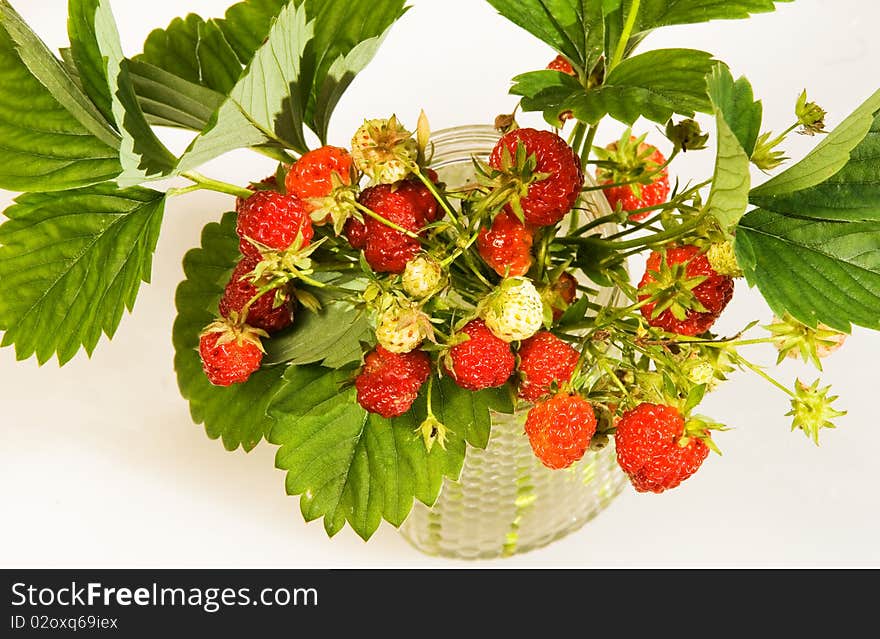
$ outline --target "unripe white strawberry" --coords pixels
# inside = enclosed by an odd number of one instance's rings
[[[428,255],[420,255],[408,262],[402,277],[402,285],[404,290],[411,298],[419,300],[427,298],[440,291],[446,285],[446,277],[442,267],[436,260]]]
[[[479,314],[493,334],[500,339],[509,342],[525,340],[536,334],[543,327],[547,313],[541,296],[530,279],[522,277],[506,278],[494,292],[484,299],[479,308]]]
[[[392,305],[380,314],[376,331],[377,342],[387,351],[398,354],[402,354],[411,352],[420,346],[425,340],[433,338],[433,331],[430,319],[426,314],[417,308],[413,307],[408,308],[397,305]]]
[[[396,117],[396,115],[387,120],[382,119],[367,121],[356,133],[352,141],[352,156],[357,167],[376,184],[392,184],[405,179],[411,174],[411,167],[418,159],[418,145],[411,133],[401,126]]]
[[[720,275],[738,278],[743,277],[743,273],[737,261],[734,249],[732,243],[727,241],[712,244],[707,252],[707,259],[714,270]]]

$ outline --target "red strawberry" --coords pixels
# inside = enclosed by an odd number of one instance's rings
[[[458,385],[466,390],[477,391],[504,385],[513,373],[515,365],[515,358],[509,344],[494,335],[482,320],[473,320],[460,331],[468,338],[450,349],[447,357],[446,370]]]
[[[277,191],[277,179],[276,175],[272,175],[257,183],[250,183],[249,188],[253,191],[259,191],[264,190]],[[240,213],[243,206],[247,200],[240,196],[236,198],[236,204],[235,209],[236,213]]]
[[[563,139],[551,132],[532,129],[517,129],[503,136],[495,148],[490,158],[490,165],[498,171],[515,172],[517,167],[506,166],[505,155],[510,159],[516,159],[518,145],[523,145],[528,156],[534,156],[536,161],[534,173],[548,175],[529,184],[527,195],[519,200],[527,223],[538,227],[554,225],[573,209],[580,197],[585,180],[579,158]]]
[[[594,411],[590,403],[576,395],[560,394],[536,405],[529,411],[525,424],[525,430],[535,455],[549,469],[564,469],[582,459],[596,430],[597,423]]]
[[[218,321],[206,328],[200,337],[199,350],[205,374],[213,385],[225,387],[246,382],[261,366],[264,353],[259,337],[267,336],[265,332],[252,328],[246,325],[234,324],[227,321]]]
[[[677,486],[696,472],[708,455],[710,449],[699,436],[686,436],[686,421],[675,407],[645,403],[624,414],[617,424],[616,437],[617,458],[620,466],[629,477],[637,491],[660,493]]]
[[[304,248],[310,244],[314,233],[307,206],[302,200],[272,191],[258,191],[243,203],[238,215],[237,231],[240,238],[240,250],[243,255],[257,259],[261,259],[260,249],[251,240],[272,250],[282,251],[290,248],[300,236],[300,248]]]
[[[416,234],[425,226],[441,217],[441,211],[435,198],[423,184],[411,180],[393,185],[380,185],[364,190],[359,200],[362,205],[394,224]],[[346,224],[345,233],[353,248],[364,251],[366,260],[375,271],[401,274],[405,270],[406,264],[418,254],[421,248],[419,241],[367,215],[364,223],[351,218]]]
[[[553,393],[554,385],[557,389],[569,382],[580,358],[579,352],[551,333],[544,331],[525,341],[519,351],[519,372],[521,377],[518,396],[529,402],[535,402]]]
[[[639,285],[640,301],[656,295],[658,299],[642,307],[641,311],[649,325],[660,328],[668,332],[688,336],[694,336],[709,330],[732,299],[734,290],[734,278],[720,275],[712,268],[707,257],[698,247],[687,245],[665,249],[665,261],[662,253],[653,252],[648,260],[646,272]],[[667,307],[655,316],[655,308]]]
[[[570,62],[563,56],[559,54],[547,67],[547,69],[556,71],[573,76],[577,76]]]
[[[293,321],[293,306],[289,294],[285,291],[281,294],[282,304],[276,305],[278,291],[265,293],[254,301],[259,289],[247,278],[257,266],[258,261],[251,258],[243,258],[237,265],[220,301],[219,310],[222,317],[229,318],[233,313],[241,320],[256,328],[272,333],[280,331],[290,326]],[[242,318],[242,311],[250,304],[247,315]]]
[[[307,202],[314,198],[321,198],[329,196],[333,189],[333,181],[332,177],[335,173],[343,184],[350,185],[352,180],[351,172],[353,161],[347,150],[331,146],[325,146],[316,150],[306,153],[295,163],[291,167],[286,177],[286,185],[287,193]]]
[[[394,354],[379,346],[366,356],[364,368],[355,380],[358,402],[367,411],[389,418],[399,417],[409,411],[423,385],[430,375],[431,368],[429,355],[422,351],[414,351],[404,354]]]
[[[531,250],[534,237],[534,230],[529,226],[522,223],[511,212],[503,211],[495,217],[491,229],[481,229],[478,240],[478,247],[480,254],[486,263],[501,277],[512,277],[526,275],[532,264]]]
[[[619,204],[623,211],[630,212],[659,205],[666,202],[670,192],[669,176],[666,168],[648,178],[646,182],[639,181],[645,173],[655,171],[666,164],[666,159],[657,148],[644,142],[642,137],[625,136],[621,141],[607,145],[605,153],[600,154],[600,159],[613,162],[615,167],[600,167],[597,171],[597,179],[600,185],[617,184],[638,181],[632,184],[607,188],[604,193],[611,207],[616,210]],[[650,216],[650,211],[629,215],[632,221],[643,220]]]

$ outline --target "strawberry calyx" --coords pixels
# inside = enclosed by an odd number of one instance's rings
[[[413,134],[400,124],[396,116],[386,119],[367,120],[355,135],[352,141],[352,156],[356,166],[376,184],[393,184],[407,178],[411,172],[411,166],[419,160],[419,143],[413,138]]]
[[[342,234],[345,224],[351,218],[364,222],[357,206],[358,190],[357,186],[358,180],[352,177],[348,183],[336,173],[332,173],[331,177],[332,189],[330,194],[325,197],[308,199],[308,203],[312,210],[310,215],[314,223],[321,224],[332,223],[334,232],[337,236]]]
[[[640,289],[640,298],[652,301],[655,305],[651,313],[651,319],[655,318],[668,309],[677,320],[685,321],[689,311],[704,313],[710,312],[699,300],[693,291],[709,278],[705,276],[688,277],[687,270],[688,262],[669,264],[664,253],[659,271],[649,271],[654,281],[645,283]]]
[[[505,146],[501,152],[501,167],[497,169],[476,160],[477,177],[480,185],[489,189],[489,194],[480,201],[476,209],[477,213],[487,217],[492,217],[508,205],[520,222],[525,223],[525,214],[521,203],[524,198],[528,197],[530,187],[534,184],[550,178],[552,174],[537,172],[537,157],[534,153],[530,154],[525,144],[519,140],[516,147],[515,153],[511,153],[509,148]]]
[[[792,410],[785,415],[792,417],[792,431],[800,429],[818,445],[820,430],[825,429],[833,429],[837,427],[832,420],[844,416],[848,412],[835,410],[832,406],[839,396],[828,396],[832,386],[819,387],[820,382],[819,378],[811,385],[806,385],[798,379],[795,385],[795,391],[791,400]]]
[[[800,322],[789,315],[785,315],[784,319],[778,319],[772,324],[765,327],[771,334],[771,341],[779,352],[777,364],[781,363],[785,358],[800,359],[805,362],[813,364],[818,370],[822,370],[821,359],[828,356],[843,346],[847,335],[820,323],[814,328]]]
[[[209,325],[200,333],[199,338],[213,334],[220,334],[215,345],[220,346],[232,343],[241,346],[247,343],[258,347],[261,352],[265,353],[261,338],[268,338],[269,334],[263,330],[252,327],[244,323],[243,318],[247,315],[233,312],[228,319],[219,319]]]
[[[629,185],[636,197],[641,197],[641,186],[652,184],[665,170],[665,164],[660,164],[651,158],[658,152],[656,148],[646,143],[647,133],[639,137],[632,136],[632,129],[627,129],[619,140],[605,148],[595,147],[594,151],[600,163],[597,172],[597,177],[600,184]]]
[[[248,278],[252,282],[259,288],[259,295],[278,289],[295,280],[300,280],[309,285],[321,288],[325,285],[309,277],[314,273],[313,262],[310,256],[325,243],[326,238],[314,243],[304,246],[302,235],[298,234],[292,245],[288,248],[283,250],[274,250],[255,241],[250,238],[245,238],[259,250],[262,258]]]
[[[685,448],[690,445],[692,441],[696,440],[701,442],[718,455],[722,455],[721,450],[714,441],[711,434],[713,431],[722,432],[729,430],[729,428],[705,416],[699,415],[686,417],[684,430],[677,443],[680,447]]]

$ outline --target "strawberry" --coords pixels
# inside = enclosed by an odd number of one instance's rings
[[[559,222],[577,203],[584,185],[584,176],[579,158],[562,138],[551,132],[532,129],[516,129],[502,137],[491,154],[489,163],[492,168],[505,174],[519,187],[512,197],[522,209],[525,222],[536,227],[550,226]],[[514,165],[520,145],[524,148],[527,157],[534,157],[535,165],[530,177],[524,181],[521,170]]]
[[[543,331],[523,343],[518,353],[520,382],[518,393],[519,397],[530,402],[536,402],[548,396],[554,391],[569,382],[580,358],[580,353],[568,344],[549,332]]]
[[[429,255],[423,253],[407,263],[405,270],[402,276],[402,286],[407,295],[416,300],[427,299],[441,290],[445,287],[448,279],[443,267],[438,261]]]
[[[506,342],[521,341],[531,337],[540,330],[544,322],[544,301],[531,280],[521,277],[514,277],[503,280],[496,289],[481,302],[477,312],[494,335]]]
[[[379,346],[366,356],[364,367],[355,381],[358,403],[367,411],[389,418],[399,417],[409,411],[423,385],[430,375],[431,367],[429,355],[422,351],[415,351],[405,354],[393,354]]]
[[[423,343],[425,339],[433,339],[433,329],[430,317],[414,305],[410,306],[404,304],[396,303],[388,306],[379,316],[376,331],[377,342],[387,351],[400,354],[413,351]]]
[[[272,175],[257,183],[251,182],[249,187],[253,192],[266,190],[273,191],[277,191],[277,175]],[[236,198],[235,212],[240,214],[242,208],[247,200],[240,196]]]
[[[644,142],[645,136],[637,139],[627,131],[621,140],[607,146],[604,152],[599,152],[599,159],[612,163],[612,166],[600,166],[597,170],[597,180],[600,185],[631,183],[623,185],[606,188],[604,194],[612,209],[616,210],[619,205],[623,211],[630,212],[666,203],[670,190],[668,171],[665,167],[666,159],[657,148]],[[651,212],[642,212],[629,215],[632,221],[641,221],[650,216]]]
[[[268,336],[264,331],[226,320],[216,322],[207,327],[200,337],[199,351],[204,371],[212,385],[225,387],[246,382],[260,367],[265,354],[259,338]]]
[[[676,407],[644,403],[623,415],[617,424],[616,437],[617,458],[621,469],[628,475],[636,491],[660,493],[676,487],[696,472],[708,455],[710,449],[704,441],[708,436],[705,431],[688,432],[685,420]]]
[[[547,67],[547,69],[557,71],[572,76],[577,76],[571,63],[563,56],[559,54]]]
[[[344,149],[331,146],[325,146],[305,154],[295,163],[291,167],[286,177],[286,188],[288,194],[307,202],[312,199],[328,197],[333,190],[334,184],[332,179],[335,174],[343,185],[348,185],[352,183],[352,171],[353,161],[351,155]]]
[[[525,275],[531,267],[533,261],[531,251],[534,238],[534,229],[522,223],[511,212],[503,211],[495,217],[490,229],[482,229],[479,234],[478,241],[478,250],[484,261],[501,277]]]
[[[238,214],[237,231],[240,238],[240,250],[243,255],[256,259],[261,259],[261,246],[269,250],[283,251],[291,247],[298,240],[298,248],[306,248],[311,242],[314,232],[306,204],[298,198],[284,195],[273,191],[257,191],[242,204]]]
[[[277,289],[257,297],[258,289],[248,277],[258,265],[258,261],[251,258],[243,258],[237,265],[220,301],[219,310],[222,317],[230,318],[234,316],[254,327],[270,333],[278,332],[290,326],[293,321],[293,306],[289,293],[285,290]]]
[[[466,390],[477,391],[504,385],[513,373],[515,365],[515,358],[509,344],[498,338],[488,329],[482,320],[473,320],[462,328],[456,344],[450,348],[446,358],[446,370],[458,385]]]
[[[392,184],[405,179],[410,175],[412,166],[417,162],[419,153],[418,145],[412,134],[401,125],[395,116],[387,120],[382,119],[367,121],[356,133],[352,140],[352,156],[358,168],[376,184]]]
[[[597,422],[594,411],[589,402],[577,395],[561,394],[536,405],[529,411],[525,424],[525,430],[535,455],[547,467],[554,470],[568,468],[583,457],[596,430]]]
[[[426,225],[437,220],[442,215],[437,202],[424,184],[407,181],[396,185],[381,185],[365,189],[360,198],[360,204],[392,223],[416,234]],[[388,226],[384,223],[368,216],[364,223],[352,218],[345,224],[345,233],[353,248],[364,251],[366,260],[375,271],[402,274],[410,261],[420,252],[421,244],[418,240]]]
[[[709,330],[732,299],[734,290],[734,278],[720,275],[712,268],[706,255],[696,246],[685,246],[666,248],[665,255],[654,251],[648,259],[646,272],[639,286],[639,300],[645,300],[652,296],[656,299],[640,308],[649,325],[680,335],[694,336]]]

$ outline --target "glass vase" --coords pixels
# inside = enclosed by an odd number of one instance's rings
[[[462,559],[487,559],[505,557],[542,547],[579,529],[598,514],[620,493],[626,482],[616,463],[613,442],[599,452],[588,451],[582,460],[566,470],[552,471],[544,467],[534,456],[524,430],[526,409],[512,415],[494,414],[491,440],[485,450],[469,449],[460,481],[446,481],[438,501],[431,509],[418,502],[400,531],[415,548],[427,554]],[[446,184],[454,189],[475,181],[474,156],[486,161],[501,135],[491,126],[470,126],[439,131],[432,138],[434,154],[432,165]],[[586,193],[580,204],[583,221],[610,214],[611,210],[601,191]],[[615,304],[614,293],[603,289],[594,301],[603,305]],[[614,225],[609,225],[604,231],[613,231]],[[596,184],[588,177],[588,185]]]

